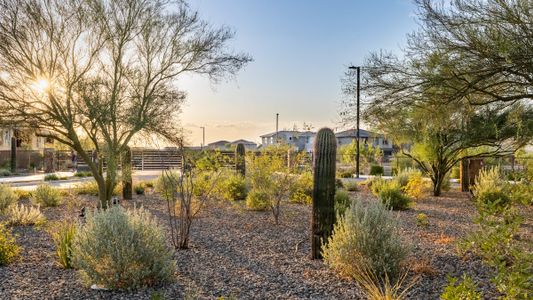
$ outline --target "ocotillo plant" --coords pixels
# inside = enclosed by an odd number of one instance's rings
[[[245,149],[244,144],[240,143],[239,143],[236,148],[235,153],[235,165],[237,173],[242,174],[240,175],[245,176],[246,171],[245,154]]]
[[[10,168],[12,173],[16,172],[16,138],[14,137],[12,137],[11,142],[11,151],[10,164]]]
[[[122,193],[123,195],[123,199],[130,200],[132,199],[132,173],[131,154],[131,150],[127,145],[126,148],[122,155],[122,177],[123,189]]]
[[[322,259],[321,249],[322,243],[327,241],[333,230],[335,221],[334,198],[336,189],[335,184],[336,162],[336,139],[332,130],[328,128],[323,128],[318,131],[315,141],[314,150],[313,172],[314,176],[312,226],[312,237],[311,241],[312,247],[312,259]]]

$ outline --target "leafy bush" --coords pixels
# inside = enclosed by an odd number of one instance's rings
[[[460,177],[460,168],[458,167],[452,167],[450,173],[450,178],[455,179],[459,179]]]
[[[6,169],[0,169],[0,176],[11,176],[12,174],[10,170]]]
[[[383,183],[379,191],[378,197],[382,203],[391,209],[396,210],[403,210],[409,208],[411,200],[408,196],[404,195],[399,187],[395,182],[390,181]]]
[[[513,202],[525,205],[532,205],[533,203],[533,184],[523,181],[521,182],[516,183],[512,184],[509,184],[509,196],[512,200]]]
[[[246,206],[250,209],[254,210],[258,210],[260,211],[269,209],[270,205],[270,201],[269,196],[268,194],[260,190],[256,189],[252,189],[248,194],[246,200]]]
[[[8,215],[7,224],[14,226],[30,226],[35,225],[37,226],[42,225],[46,222],[46,218],[42,214],[39,207],[26,206],[22,204],[20,205],[12,205],[8,211]]]
[[[429,221],[427,215],[423,213],[421,213],[416,216],[417,226],[426,228],[427,227],[429,226]]]
[[[175,263],[172,259],[172,254],[166,244],[166,239],[162,228],[150,214],[143,209],[126,210],[120,206],[115,206],[106,210],[88,214],[86,225],[78,229],[73,242],[73,265],[80,269],[82,276],[90,283],[113,289],[125,289],[156,285],[171,280],[175,267]]]
[[[64,221],[58,223],[54,228],[51,235],[56,247],[56,255],[57,253],[59,263],[65,268],[69,269],[73,267],[72,259],[73,259],[72,253],[72,249],[73,241],[77,231],[77,227],[76,223],[69,221]]]
[[[499,212],[501,212],[511,205],[511,199],[505,183],[500,176],[499,171],[495,168],[484,170],[481,171],[476,179],[473,189],[473,193],[478,209]]]
[[[62,201],[62,197],[59,190],[52,187],[47,184],[40,184],[32,193],[32,202],[41,206],[46,207],[54,207],[60,205]]]
[[[411,177],[420,175],[421,178],[422,174],[419,169],[413,168],[405,168],[407,169],[402,169],[394,178],[394,179],[398,184],[401,189],[405,189]]]
[[[345,211],[348,209],[351,204],[351,202],[350,198],[348,194],[345,190],[339,189],[337,189],[335,195],[334,199],[335,201],[334,207],[337,215],[344,215]]]
[[[245,179],[242,175],[233,173],[228,175],[225,179],[221,181],[219,188],[223,199],[231,201],[238,200],[242,200],[246,199],[247,191],[246,183]]]
[[[372,165],[370,168],[370,175],[383,175],[384,173],[384,168],[382,166],[378,165]]]
[[[465,274],[463,274],[461,283],[457,284],[458,278],[448,277],[448,287],[447,285],[444,292],[441,296],[441,300],[482,300],[481,294],[477,290],[477,286],[469,276]]]
[[[14,192],[16,195],[18,200],[26,199],[30,199],[32,194],[30,191],[23,190],[19,189],[15,189]]]
[[[0,184],[0,214],[3,213],[11,206],[16,202],[18,198],[16,194],[10,186],[2,184]]]
[[[291,188],[289,199],[290,202],[306,204],[312,204],[313,182],[313,174],[310,172],[305,172],[298,176],[296,182]]]
[[[74,176],[79,177],[91,177],[93,176],[91,172],[87,172],[79,171],[80,172],[76,172],[74,175]]]
[[[4,266],[9,264],[15,260],[19,256],[21,249],[16,243],[16,241],[11,232],[3,223],[0,223],[0,266]]]
[[[407,196],[408,196],[415,199],[420,199],[424,194],[424,189],[425,187],[424,182],[422,176],[420,172],[416,173],[413,173],[409,175],[407,184],[405,185],[404,189],[403,189]]]
[[[75,188],[75,192],[79,195],[85,195],[98,196],[99,191],[98,188],[98,184],[94,181],[89,181],[87,182],[78,184]],[[114,196],[118,196],[121,194],[122,186],[119,182],[118,184],[116,184],[112,194]]]
[[[371,179],[367,182],[367,186],[369,187],[373,195],[378,196],[383,186],[388,184],[388,181],[379,176]]]
[[[355,192],[353,191],[358,191],[359,189],[358,185],[356,181],[346,181],[344,184],[344,188],[348,191]]]
[[[60,179],[58,175],[56,174],[47,174],[46,176],[45,174],[44,180],[47,181],[55,181]]]
[[[143,183],[138,183],[134,185],[133,189],[136,195],[144,195],[145,191],[145,187]]]
[[[156,181],[155,186],[155,190],[160,194],[163,199],[171,198],[173,194],[174,193],[175,193],[177,189],[176,184],[179,180],[180,176],[178,172],[168,172],[168,174],[162,175],[159,176]]]
[[[351,168],[349,169],[339,169],[337,172],[337,177],[342,178],[352,178],[355,173],[355,169],[351,169]]]
[[[323,255],[326,263],[342,275],[357,278],[364,276],[368,271],[380,278],[393,278],[399,274],[401,262],[405,259],[408,252],[407,247],[403,244],[397,231],[397,223],[395,219],[385,206],[377,202],[371,202],[365,207],[361,201],[353,201],[352,205],[340,219],[335,226],[333,234],[323,248]]]

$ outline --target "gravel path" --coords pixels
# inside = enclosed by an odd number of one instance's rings
[[[353,281],[337,277],[323,262],[309,259],[310,248],[309,233],[310,207],[303,205],[287,205],[283,207],[280,225],[274,225],[271,212],[254,212],[246,210],[242,203],[222,203],[211,203],[193,223],[190,249],[177,251],[175,257],[177,261],[176,281],[163,287],[146,289],[130,292],[95,291],[87,288],[80,282],[75,271],[62,269],[55,261],[55,250],[49,234],[43,229],[28,227],[18,227],[14,229],[18,243],[23,247],[22,260],[0,269],[0,299],[148,299],[157,295],[167,299],[216,299],[221,296],[242,299],[362,299]],[[483,266],[479,260],[472,258],[465,260],[457,256],[454,243],[475,227],[471,221],[476,211],[465,195],[455,192],[450,192],[439,198],[431,197],[419,202],[410,210],[398,212],[401,234],[412,246],[413,252],[409,264],[412,270],[407,280],[411,280],[417,275],[421,277],[409,294],[409,299],[438,299],[447,281],[447,275],[459,276],[464,272],[468,273],[486,293],[488,299],[496,296],[494,289],[490,284],[491,270]],[[80,203],[66,207],[50,208],[43,211],[50,221],[76,215],[79,207],[94,204],[94,199],[83,198]],[[165,204],[155,196],[140,196],[135,198],[136,205],[142,204],[164,222]],[[426,228],[416,227],[416,216],[420,213],[426,213],[431,224]],[[366,192],[358,192],[360,198],[370,198]],[[122,203],[131,207],[134,203]]]

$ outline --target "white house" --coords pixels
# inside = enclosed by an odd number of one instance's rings
[[[294,146],[295,150],[302,151],[312,152],[314,140],[317,132],[305,131],[292,131],[284,130],[280,131],[271,133],[260,136],[262,141],[262,147],[264,147],[278,143],[286,144]]]
[[[0,128],[0,151],[4,150],[11,150],[11,141],[12,137],[16,137],[17,148],[21,149],[30,150],[34,150],[38,151],[42,150],[46,147],[50,147],[53,142],[43,137],[38,137],[35,132],[29,129],[25,129],[9,127]]]
[[[371,132],[366,130],[360,129],[359,132],[359,140],[361,145],[371,145],[379,148],[383,151],[383,155],[387,157],[392,155],[394,150],[393,145],[391,140],[386,138],[384,135]],[[345,131],[339,132],[335,134],[337,141],[339,146],[350,144],[357,139],[357,129],[351,129]]]

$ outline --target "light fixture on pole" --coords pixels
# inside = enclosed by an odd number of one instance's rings
[[[201,149],[202,151],[205,145],[205,127],[200,127],[202,130],[202,140]]]
[[[360,139],[360,130],[359,126],[360,122],[360,67],[358,66],[350,66],[349,69],[352,70],[356,70],[357,81],[356,92],[356,104],[357,108],[356,125],[357,126],[356,131],[356,148],[357,146],[356,153],[356,178],[360,178],[360,151],[359,147]]]

